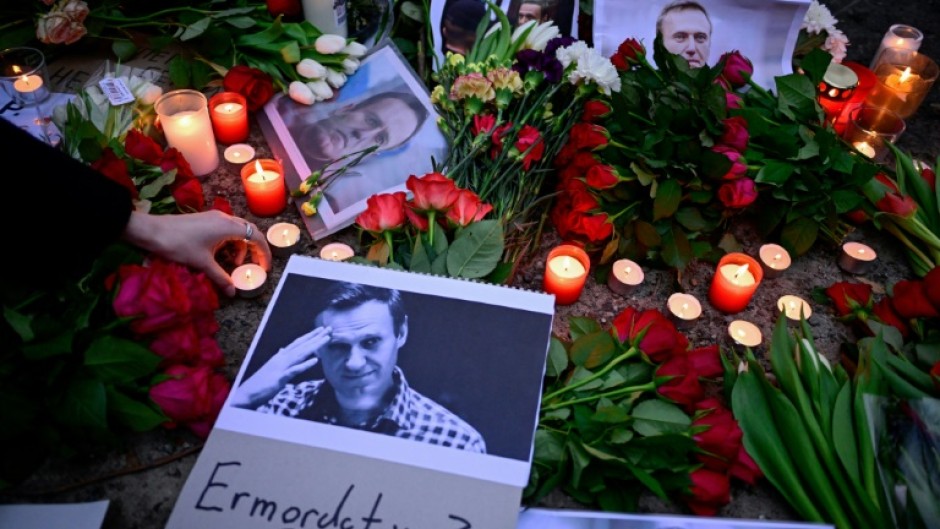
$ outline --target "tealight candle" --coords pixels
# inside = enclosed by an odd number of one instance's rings
[[[842,253],[838,262],[839,266],[845,271],[852,274],[861,274],[867,272],[877,257],[876,252],[870,247],[864,244],[856,242],[845,242],[842,247]]]
[[[702,312],[702,308],[700,303],[697,298],[691,295],[682,293],[674,293],[667,299],[667,310],[672,320],[676,325],[677,328],[688,328],[695,320],[699,318]]]
[[[250,145],[242,143],[236,143],[226,148],[223,154],[225,159],[230,163],[239,165],[251,161],[255,155],[255,149]]]
[[[298,226],[290,223],[276,223],[269,228],[266,233],[266,237],[274,255],[283,256],[289,255],[295,251],[300,241],[300,230]]]
[[[785,270],[789,268],[792,262],[789,253],[782,246],[775,244],[765,244],[760,247],[759,252],[759,256],[765,277],[770,278],[775,278],[780,276]]]
[[[857,151],[868,158],[873,158],[876,156],[876,152],[873,146],[867,142],[862,141],[860,142],[853,142],[852,145]]]
[[[761,344],[763,340],[761,331],[757,326],[752,323],[742,320],[734,320],[729,324],[728,331],[731,338],[737,343],[746,347],[755,347]]]
[[[37,105],[49,97],[50,93],[44,55],[38,49],[26,47],[15,47],[0,51],[0,88],[16,103],[24,107]]]
[[[238,267],[232,272],[231,276],[237,292],[240,297],[247,298],[252,298],[258,296],[262,291],[268,275],[262,266],[252,263],[248,263]]]
[[[283,170],[280,163],[272,159],[259,159],[253,164],[247,164],[241,168],[241,175],[246,196],[248,208],[254,214],[260,216],[274,216],[282,212],[286,206],[287,202],[286,186],[283,174]]]
[[[218,151],[207,107],[207,99],[201,92],[189,89],[166,92],[156,102],[154,106],[168,145],[180,151],[189,163],[195,176],[203,176],[215,170],[218,166],[219,160]]]
[[[623,296],[627,296],[639,285],[644,281],[644,273],[641,267],[633,261],[628,259],[621,259],[614,262],[610,271],[607,282],[610,289],[616,293]]]
[[[555,295],[555,305],[567,305],[576,302],[581,295],[590,267],[590,259],[583,249],[575,245],[563,244],[551,250],[547,257],[543,283],[545,292]]]
[[[319,255],[321,259],[333,261],[342,261],[355,255],[353,248],[346,244],[338,242],[334,242],[326,245],[322,248]]]
[[[249,130],[249,124],[246,98],[235,92],[222,92],[213,96],[209,101],[209,107],[211,111],[212,125],[217,141],[224,144],[231,144],[241,142],[248,138]]]
[[[745,309],[763,277],[763,271],[759,263],[751,257],[741,253],[728,253],[720,260],[710,288],[709,299],[713,306],[724,313],[736,313]]]
[[[802,317],[808,320],[812,313],[811,305],[803,299],[794,295],[784,295],[778,299],[777,307],[789,320],[800,321]]]

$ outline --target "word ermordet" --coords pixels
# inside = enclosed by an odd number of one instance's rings
[[[248,491],[232,490],[227,479],[235,478],[241,465],[239,461],[217,462],[194,507],[196,510],[219,512],[227,511],[240,513],[249,518],[258,518],[287,529],[315,528],[320,529],[334,528],[343,529],[416,529],[380,518],[379,508],[383,497],[382,493],[377,494],[369,513],[364,516],[353,516],[345,514],[344,509],[346,503],[355,492],[356,484],[350,484],[333,509],[308,506],[285,505],[279,504],[276,500],[263,497]],[[430,527],[445,529],[473,529],[471,522],[464,517],[450,513],[447,520],[441,523],[431,523]]]

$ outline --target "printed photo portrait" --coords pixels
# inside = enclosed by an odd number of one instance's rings
[[[368,433],[374,441],[389,437],[471,453],[529,462],[532,447],[552,316],[551,311],[535,311],[500,305],[498,299],[474,300],[455,298],[427,292],[454,292],[454,280],[423,293],[422,283],[442,279],[357,265],[309,259],[316,266],[337,269],[353,281],[291,273],[285,277],[229,401],[228,405],[293,422],[310,421],[349,432]],[[459,286],[471,294],[482,285],[462,281]],[[495,287],[507,298],[519,293],[513,289]]]
[[[326,227],[314,237],[322,237],[351,224],[359,213],[365,210],[365,200],[373,194],[404,190],[404,184],[410,174],[422,175],[432,170],[432,159],[442,160],[446,155],[448,144],[436,125],[436,116],[427,91],[393,47],[386,46],[369,55],[333,98],[307,106],[281,95],[264,109],[296,174],[292,188],[314,171],[324,169],[324,177],[369,147],[378,146],[377,150],[365,156],[360,162],[332,180],[325,188],[317,213]],[[304,203],[305,199],[298,199],[298,205]]]
[[[792,73],[792,56],[801,23],[809,4],[809,0],[664,0],[649,2],[645,0],[596,0],[594,7],[594,44],[603,56],[611,56],[626,38],[635,38],[641,41],[648,51],[649,60],[653,63],[653,44],[657,34],[662,35],[664,46],[669,52],[683,56],[692,68],[715,65],[724,53],[736,50],[752,61],[754,68],[753,78],[761,86],[773,88],[775,77]]]

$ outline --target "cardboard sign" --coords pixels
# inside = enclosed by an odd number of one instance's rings
[[[553,313],[552,296],[494,285],[293,255],[289,262],[217,422],[178,499],[167,527],[296,528],[308,527],[469,529],[516,526],[522,491],[528,479]],[[366,407],[370,416],[358,422],[346,420]],[[370,395],[378,397],[371,406],[361,405]]]

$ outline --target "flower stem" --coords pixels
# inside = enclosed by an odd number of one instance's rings
[[[563,394],[583,386],[588,383],[600,378],[605,375],[622,362],[631,358],[637,355],[639,351],[635,346],[631,346],[627,351],[612,360],[602,369],[585,378],[543,396],[542,401],[547,402]]]
[[[655,390],[656,386],[655,382],[651,381],[644,384],[617,389],[603,393],[599,393],[588,396],[561,402],[542,407],[542,411],[549,411],[560,408],[569,406],[598,400],[604,398],[616,397],[633,393]]]

